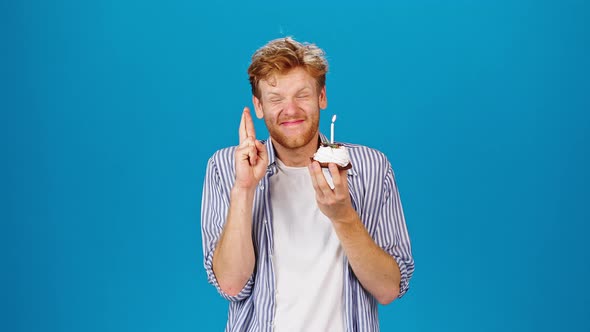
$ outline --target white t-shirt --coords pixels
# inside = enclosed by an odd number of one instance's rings
[[[344,305],[343,301],[344,253],[330,220],[320,211],[315,198],[315,193],[307,167],[288,167],[277,159],[278,171],[270,180],[271,201],[273,220],[274,250],[273,261],[275,269],[276,295],[275,332],[293,331],[335,331],[344,331]]]

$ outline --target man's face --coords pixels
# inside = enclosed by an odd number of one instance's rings
[[[263,118],[273,141],[286,148],[295,149],[303,147],[309,144],[317,137],[319,122],[319,110],[326,108],[327,104],[325,87],[318,91],[315,79],[302,68],[298,67],[282,75],[275,75],[268,80],[261,80],[259,84],[260,99],[254,96],[253,101],[258,118]]]

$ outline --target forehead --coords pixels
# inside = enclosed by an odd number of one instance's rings
[[[275,74],[266,79],[260,81],[259,87],[260,91],[263,95],[274,93],[285,94],[296,92],[306,88],[315,90],[316,86],[316,79],[308,73],[305,69],[298,67],[291,70],[283,74]]]

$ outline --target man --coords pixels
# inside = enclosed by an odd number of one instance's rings
[[[325,80],[328,67],[323,51],[313,44],[302,44],[290,38],[281,38],[270,42],[255,52],[248,70],[256,116],[264,120],[271,137],[265,141],[257,140],[249,108],[243,110],[239,130],[239,145],[217,151],[209,160],[203,189],[202,208],[202,227],[204,262],[209,281],[230,303],[226,331],[379,331],[377,303],[386,304],[403,295],[407,290],[414,268],[409,238],[391,165],[382,153],[361,145],[346,144],[353,167],[349,170],[340,170],[334,163],[324,172],[318,163],[310,160],[325,137],[319,131],[320,110],[327,107]],[[330,187],[325,177],[331,177],[334,187]]]

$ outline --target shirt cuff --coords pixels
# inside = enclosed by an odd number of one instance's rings
[[[398,298],[401,298],[408,291],[409,287],[409,282],[412,272],[413,263],[407,262],[404,258],[394,254],[393,257],[397,264],[399,268],[400,272],[400,282]]]
[[[236,295],[232,296],[224,292],[221,288],[213,271],[213,256],[214,250],[211,250],[207,255],[204,263],[208,278],[208,282],[214,286],[222,297],[232,302],[236,302],[241,301],[249,297],[251,293],[254,282],[254,274],[252,274],[240,292]]]

